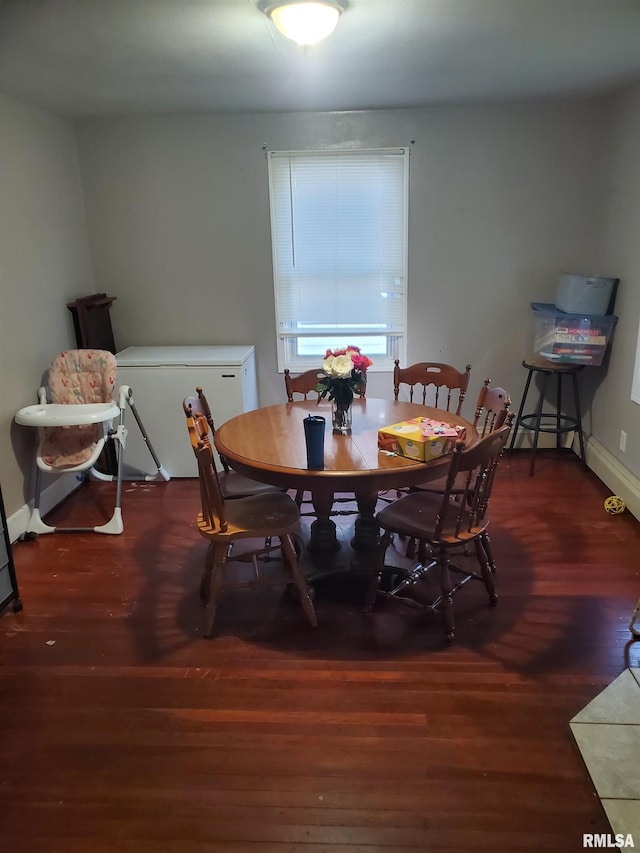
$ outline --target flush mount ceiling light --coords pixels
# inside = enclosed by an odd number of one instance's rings
[[[335,30],[340,14],[344,11],[345,5],[335,0],[281,0],[277,2],[267,0],[261,7],[262,11],[272,20],[278,30],[286,37],[294,41],[301,46],[314,45],[330,35]]]

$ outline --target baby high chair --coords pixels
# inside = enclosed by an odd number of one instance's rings
[[[36,456],[36,474],[34,504],[26,534],[38,534],[60,532],[93,532],[118,535],[123,532],[121,506],[122,464],[127,432],[124,423],[124,408],[129,405],[157,467],[157,474],[144,479],[169,478],[158,459],[135,409],[131,388],[124,385],[118,389],[118,403],[113,401],[117,365],[115,355],[105,350],[82,349],[64,351],[54,359],[48,374],[48,387],[40,387],[38,394],[39,404],[20,409],[14,418],[18,424],[39,427],[39,444]],[[59,474],[85,471],[100,480],[117,480],[115,507],[111,519],[103,525],[88,528],[74,527],[61,528],[48,525],[41,519],[40,506],[43,473]],[[95,465],[108,440],[116,442],[117,473],[115,477],[96,470]],[[118,425],[113,429],[113,422],[117,417]]]

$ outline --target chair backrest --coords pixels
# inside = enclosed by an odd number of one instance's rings
[[[202,414],[194,414],[185,402],[184,409],[186,417],[187,428],[193,451],[197,461],[200,490],[202,519],[211,530],[225,532],[228,526],[225,517],[224,500],[215,466],[213,453],[210,442],[209,426],[206,417]]]
[[[394,372],[394,397],[397,401],[399,397],[400,384],[405,384],[409,386],[409,400],[414,402],[414,390],[418,385],[419,391],[419,400],[424,405],[430,405],[459,414],[461,410],[468,386],[470,377],[471,366],[467,364],[464,371],[459,371],[451,365],[441,363],[423,362],[417,363],[405,368],[399,368],[399,360],[395,359]],[[429,389],[433,390],[428,399]]]
[[[191,396],[186,398],[182,403],[186,413],[187,409],[195,416],[203,416],[206,420],[212,436],[215,436],[215,427],[211,411],[206,397],[201,386],[196,386],[196,397]]]
[[[439,538],[444,530],[449,534],[453,526],[455,538],[471,532],[484,520],[487,509],[495,477],[495,472],[512,428],[513,413],[509,413],[505,425],[487,434],[471,447],[466,447],[462,440],[456,443],[448,470],[447,481],[435,529],[436,537]],[[460,480],[464,481],[464,488],[460,494]],[[456,513],[454,526],[449,520]],[[456,492],[456,500],[452,499],[455,486]]]
[[[324,375],[321,369],[315,369],[309,370],[295,376],[291,375],[289,370],[285,368],[284,375],[286,392],[288,402],[293,402],[296,394],[300,395],[297,399],[317,399],[318,395],[316,388],[319,382]],[[357,391],[358,396],[363,397],[366,395],[366,384],[359,387]]]
[[[312,394],[311,399],[317,398],[316,387],[323,375],[322,370],[318,369],[309,370],[295,376],[291,375],[289,370],[285,369],[284,373],[285,387],[288,401],[293,403],[295,394],[300,395],[297,399],[310,399],[309,395]]]
[[[117,366],[116,358],[112,353],[105,350],[88,349],[65,350],[53,360],[48,373],[48,384],[50,395],[50,402],[60,404],[81,404],[111,402],[115,385]]]
[[[202,416],[206,420],[210,433],[210,442],[215,436],[215,426],[210,408],[202,387],[196,386],[196,397],[191,396],[183,399],[183,407],[186,413],[188,411],[195,416]],[[229,472],[229,466],[225,458],[221,455],[217,454],[221,466],[225,473]]]
[[[78,349],[63,351],[54,359],[48,372],[47,389],[40,388],[41,401],[65,405],[112,402],[116,378],[117,364],[115,356],[106,350]],[[91,464],[98,442],[104,441],[106,425],[102,422],[64,427],[44,427],[39,430],[39,444],[37,456],[45,466],[58,470]]]
[[[510,397],[504,389],[498,387],[490,388],[491,379],[485,379],[483,386],[479,394],[473,423],[479,435],[483,437],[488,433],[503,426],[506,420],[511,403]]]

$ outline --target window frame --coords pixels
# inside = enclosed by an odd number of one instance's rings
[[[640,324],[639,324],[636,347],[636,351],[634,365],[634,370],[632,382],[631,395],[630,394],[631,401],[640,406]]]
[[[374,360],[370,372],[391,371],[395,358],[405,363],[407,347],[408,259],[409,163],[410,151],[408,147],[302,150],[275,150],[267,152],[273,275],[278,370],[281,374],[286,367],[293,372],[301,372],[319,366],[326,348],[356,345]],[[401,187],[397,197],[402,212],[393,220],[401,236],[401,261],[398,267],[400,274],[393,277],[393,298],[401,298],[402,304],[386,316],[387,324],[359,324],[349,323],[332,325],[326,332],[316,324],[316,328],[285,328],[287,321],[281,319],[281,291],[283,287],[278,268],[279,248],[276,225],[280,209],[274,188],[273,161],[295,158],[343,158],[347,164],[349,157],[386,156],[402,159]],[[307,342],[314,338],[323,339],[323,345],[316,354],[304,354],[300,352],[300,341]],[[392,315],[399,319],[390,329],[387,319]],[[291,225],[293,234],[293,212],[291,212]],[[289,182],[289,198],[292,198],[291,186]],[[372,291],[378,282],[371,282]],[[388,295],[381,292],[383,299]]]

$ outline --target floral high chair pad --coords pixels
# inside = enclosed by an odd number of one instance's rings
[[[73,405],[79,404],[112,402],[116,377],[117,363],[114,354],[104,350],[81,349],[64,351],[53,360],[48,377],[50,403]],[[104,423],[96,423],[62,427],[45,427],[40,429],[40,442],[38,455],[47,466],[57,469],[73,468],[91,459],[98,443],[104,436]]]

